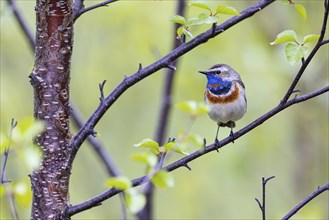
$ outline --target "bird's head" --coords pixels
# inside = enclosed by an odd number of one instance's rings
[[[205,74],[208,80],[207,85],[207,89],[211,91],[211,92],[215,94],[220,95],[227,93],[231,89],[232,83],[233,82],[237,80],[240,80],[240,77],[238,73],[229,66],[225,64],[216,64],[209,69],[205,71],[199,71],[200,73]]]

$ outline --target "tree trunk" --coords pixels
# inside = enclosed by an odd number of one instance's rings
[[[34,115],[36,119],[44,122],[45,127],[44,132],[38,135],[34,140],[35,144],[41,148],[43,154],[43,158],[39,169],[30,175],[33,193],[33,198],[31,219],[61,219],[64,212],[69,205],[69,181],[71,165],[68,161],[70,151],[69,146],[70,141],[69,116],[70,115],[69,96],[70,66],[73,42],[73,31],[72,0],[37,0],[35,9],[36,13],[36,35],[35,62],[33,71],[30,75],[31,83],[34,88]]]

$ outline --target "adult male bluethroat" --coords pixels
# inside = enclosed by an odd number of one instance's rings
[[[245,92],[245,88],[244,84],[241,79],[239,74],[233,69],[229,66],[225,64],[216,64],[209,69],[205,71],[199,71],[200,73],[205,74],[208,80],[204,97],[205,97],[205,101],[209,109],[208,113],[209,117],[213,120],[218,124],[215,141],[217,144],[218,140],[218,135],[219,127],[227,127],[231,128],[230,136],[232,137],[234,143],[233,129],[235,126],[235,122],[243,117],[246,112],[247,106],[247,102]]]

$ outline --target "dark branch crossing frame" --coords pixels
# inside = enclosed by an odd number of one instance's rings
[[[73,161],[82,143],[94,133],[94,127],[112,104],[129,88],[150,75],[163,68],[173,69],[172,63],[178,58],[201,44],[218,35],[247,18],[254,15],[276,0],[261,0],[243,11],[240,16],[234,17],[219,25],[214,24],[211,29],[197,36],[192,40],[183,44],[156,62],[144,68],[140,65],[138,71],[132,75],[125,78],[100,104],[94,113],[71,141],[68,118],[70,113],[70,108],[68,103],[69,95],[70,63],[72,50],[73,26],[74,21],[83,13],[116,1],[108,0],[85,9],[83,5],[83,0],[76,0],[73,7],[72,1],[37,0],[36,11],[37,15],[36,52],[34,69],[30,76],[35,95],[35,117],[45,122],[46,131],[35,139],[36,144],[41,146],[44,153],[44,157],[41,168],[31,175],[32,187],[34,191],[33,198],[32,219],[66,219],[75,214],[99,205],[103,201],[121,192],[116,189],[111,189],[83,203],[69,207],[68,192],[69,177]],[[300,78],[320,47],[329,43],[329,39],[324,39],[328,14],[328,0],[325,0],[325,10],[320,39],[307,58],[302,60],[302,65],[286,94],[278,106],[274,108],[234,134],[235,139],[239,138],[283,110],[293,105],[310,99],[329,91],[329,85],[313,92],[290,99]],[[204,150],[193,153],[163,168],[168,171],[172,171],[180,167],[185,167],[189,168],[188,163],[209,152],[219,149],[232,141],[230,136],[217,143],[205,146]],[[328,183],[315,192],[286,216],[291,216],[309,201],[328,189]],[[16,11],[15,16],[32,46],[33,42],[23,20]],[[146,183],[147,176],[143,176],[132,181],[134,187]],[[13,0],[7,0],[12,9],[16,9]],[[120,172],[112,170],[114,176]]]

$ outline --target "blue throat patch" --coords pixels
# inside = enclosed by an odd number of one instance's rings
[[[223,81],[219,76],[213,75],[207,75],[208,82],[207,85],[207,89],[210,90],[211,93],[218,95],[222,95],[228,93],[232,85],[232,82],[228,81]]]

